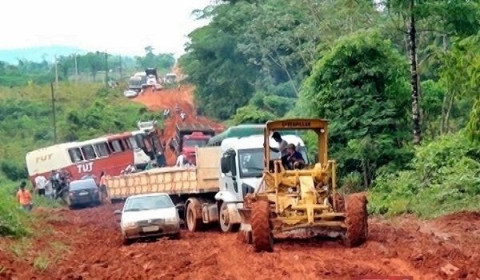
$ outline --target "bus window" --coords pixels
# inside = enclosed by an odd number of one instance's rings
[[[128,141],[129,145],[134,149],[135,149],[139,148],[137,144],[134,136],[130,136],[132,137],[129,137],[127,141]]]
[[[116,153],[124,151],[124,148],[120,140],[114,140],[110,142],[109,141],[109,145],[111,149],[112,153]]]
[[[82,151],[85,159],[87,160],[91,160],[96,158],[96,155],[93,146],[89,145],[87,146],[82,147]]]
[[[132,148],[131,144],[130,143],[129,138],[124,138],[126,139],[122,139],[123,146],[124,146],[126,150],[131,150]]]
[[[136,136],[135,134],[135,139],[137,146],[143,149],[145,148],[145,144],[144,141],[145,135],[143,134],[137,134]]]
[[[68,152],[70,156],[70,158],[73,163],[82,161],[84,160],[81,152],[79,148],[72,148],[68,150]]]
[[[96,148],[96,152],[98,156],[99,157],[105,157],[109,155],[109,152],[108,147],[106,143],[103,142],[101,143],[94,144],[95,150]]]

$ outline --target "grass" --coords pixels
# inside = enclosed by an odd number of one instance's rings
[[[18,258],[24,259],[26,256],[27,251],[28,251],[31,246],[32,243],[30,238],[28,238],[24,237],[24,238],[19,239],[10,246],[10,251]]]
[[[46,254],[42,253],[39,255],[34,259],[33,266],[35,269],[41,272],[43,272],[47,270],[50,263],[49,258],[50,257]]]

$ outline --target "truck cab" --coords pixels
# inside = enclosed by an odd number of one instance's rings
[[[221,144],[221,153],[220,176],[219,181],[220,191],[216,194],[215,199],[217,200],[219,212],[219,221],[223,231],[232,231],[239,226],[241,219],[238,209],[243,207],[243,200],[246,194],[255,192],[261,183],[264,169],[264,135],[252,135],[252,136],[237,138],[238,137],[224,139]],[[282,135],[282,138],[289,143],[294,144],[302,155],[306,163],[308,164],[307,152],[303,141],[298,135]],[[269,151],[271,159],[280,158],[280,153]],[[275,142],[271,144],[272,148],[278,148],[278,144]]]
[[[196,147],[203,147],[207,146],[208,140],[212,137],[209,135],[207,135],[201,132],[193,132],[192,134],[183,136],[183,138],[181,142],[182,144],[182,153],[191,163],[195,164],[196,162],[196,158],[195,153]]]

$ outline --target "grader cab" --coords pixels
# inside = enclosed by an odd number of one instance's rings
[[[367,202],[365,195],[361,194],[354,194],[344,197],[336,193],[336,167],[335,160],[328,160],[327,121],[319,119],[291,119],[267,122],[264,134],[265,151],[264,156],[264,168],[262,182],[255,192],[246,195],[244,199],[244,205],[240,212],[242,219],[241,229],[247,243],[253,244],[256,251],[273,251],[274,239],[286,237],[302,237],[325,236],[333,238],[342,238],[347,246],[356,246],[362,244],[367,238],[368,233],[367,214],[366,206]],[[317,136],[318,157],[316,163],[304,166],[300,169],[286,169],[285,160],[271,158],[269,150],[272,132],[282,132],[282,130],[313,131]]]

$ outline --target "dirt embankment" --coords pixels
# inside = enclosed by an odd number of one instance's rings
[[[401,217],[386,221],[376,218],[370,219],[368,242],[359,247],[351,249],[346,248],[337,240],[285,240],[277,242],[273,253],[256,253],[247,245],[240,242],[237,234],[224,234],[213,230],[197,233],[183,232],[180,240],[161,239],[155,242],[139,242],[129,246],[123,246],[119,230],[112,212],[122,206],[118,204],[73,211],[57,211],[53,219],[47,219],[50,227],[49,233],[31,244],[31,252],[21,258],[8,251],[0,251],[0,279],[7,279],[283,279],[351,279],[358,276],[412,276],[416,279],[480,279],[480,213],[465,212],[447,216],[431,221],[421,221],[411,217]],[[48,255],[52,262],[57,254],[59,261],[52,263],[42,272],[35,268],[33,257],[35,253],[45,249],[46,245],[59,241],[68,248],[63,252],[50,251]],[[2,247],[10,241],[0,240]]]
[[[171,138],[175,136],[176,130],[176,125],[179,123],[192,124],[201,124],[210,126],[218,132],[222,131],[225,128],[220,124],[203,116],[197,116],[194,103],[193,88],[192,86],[179,86],[181,87],[170,89],[164,89],[159,91],[147,90],[133,100],[143,104],[151,110],[158,111],[162,111],[166,109],[170,109],[170,117],[165,121],[164,128],[164,133],[163,140],[167,143]],[[167,149],[166,156],[168,165],[174,165],[176,158],[174,154]],[[176,105],[187,115],[185,121],[182,121],[180,114],[175,112]]]

